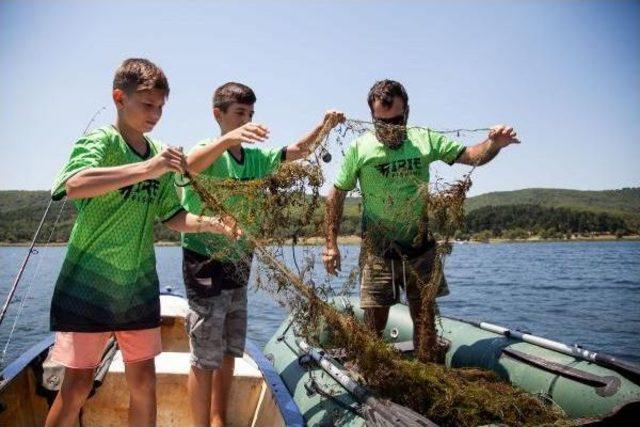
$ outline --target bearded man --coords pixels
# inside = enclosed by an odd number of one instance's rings
[[[375,83],[368,93],[368,101],[375,130],[359,137],[349,147],[327,200],[326,247],[323,252],[323,262],[328,273],[333,274],[340,270],[340,255],[337,239],[346,194],[359,184],[362,195],[362,232],[363,242],[360,255],[360,305],[364,312],[365,325],[381,335],[386,326],[390,306],[398,302],[400,287],[405,290],[413,323],[421,316],[421,286],[428,283],[436,258],[436,243],[426,225],[424,196],[419,195],[429,181],[429,164],[439,160],[449,164],[482,165],[492,160],[503,147],[519,142],[513,129],[501,124],[491,129],[486,140],[475,145],[467,147],[438,133],[425,128],[406,127],[409,114],[408,94],[401,83],[391,80],[383,80]],[[439,283],[438,296],[449,294],[444,275]],[[414,328],[414,345],[416,345],[416,336]]]

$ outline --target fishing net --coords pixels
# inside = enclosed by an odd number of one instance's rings
[[[254,250],[259,260],[256,286],[271,293],[295,315],[300,334],[312,343],[321,344],[320,336],[324,334],[323,346],[340,347],[365,384],[379,396],[409,407],[442,425],[478,425],[494,423],[517,425],[562,424],[565,420],[557,408],[504,382],[492,373],[475,369],[450,369],[440,363],[445,350],[439,342],[436,325],[438,314],[436,298],[443,282],[444,263],[451,250],[450,239],[463,226],[465,197],[470,187],[473,167],[459,179],[447,180],[436,173],[427,184],[412,172],[413,163],[388,164],[380,173],[400,173],[414,191],[400,203],[392,192],[382,186],[376,191],[397,222],[367,222],[360,245],[362,253],[402,252],[383,236],[406,232],[413,237],[412,246],[421,247],[426,242],[433,242],[433,268],[426,274],[408,267],[406,274],[414,279],[419,290],[419,314],[415,322],[415,357],[409,358],[386,344],[376,332],[356,320],[351,310],[339,311],[327,301],[332,296],[350,294],[356,287],[362,264],[348,273],[339,287],[326,275],[316,271],[316,253],[305,251],[300,263],[295,255],[295,246],[306,242],[317,243],[324,234],[325,225],[343,216],[342,210],[327,212],[320,190],[328,180],[325,174],[327,161],[343,162],[348,147],[358,138],[373,134],[380,138],[403,138],[410,128],[356,120],[348,120],[335,128],[324,126],[315,142],[313,153],[307,160],[283,164],[275,173],[265,178],[248,181],[215,180],[202,175],[189,176],[190,184],[206,206],[202,214],[232,217],[246,234],[241,241],[225,247],[246,263]],[[467,145],[479,142],[489,129],[440,131]],[[348,195],[349,216],[361,216],[363,192],[356,187]],[[285,252],[291,244],[293,266],[286,259]],[[434,132],[424,127],[423,132]]]

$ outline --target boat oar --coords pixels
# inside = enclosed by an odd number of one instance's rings
[[[319,365],[333,378],[355,397],[362,405],[362,411],[368,427],[437,427],[437,425],[425,417],[417,413],[410,409],[390,401],[385,401],[377,399],[365,388],[360,385],[335,365],[331,358],[314,348],[310,346],[303,340],[299,339],[296,344],[304,353],[308,355]]]
[[[591,351],[575,346],[570,346],[563,343],[519,331],[506,328],[486,322],[472,322],[461,320],[467,323],[470,323],[482,329],[526,342],[535,345],[591,362],[599,364],[612,369],[622,374],[626,374],[636,381],[640,381],[640,366],[626,361],[621,360],[614,356],[604,353]]]

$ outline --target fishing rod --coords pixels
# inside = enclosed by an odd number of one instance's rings
[[[38,252],[35,248],[35,245],[48,213],[52,205],[53,200],[49,197],[49,201],[34,235],[30,246],[7,297],[0,313],[0,325],[1,325],[6,315],[8,308],[12,301],[15,295],[15,293],[28,263],[30,259],[31,255],[38,254]],[[85,135],[90,127],[97,117],[107,107],[103,107],[96,111],[84,129],[81,135]],[[64,209],[64,202],[60,210]]]
[[[49,201],[35,233],[28,251],[24,259],[17,275],[0,313],[0,326],[3,321],[9,306],[14,296],[27,264],[32,254],[36,254],[39,252],[34,249],[38,235],[39,235],[51,206],[53,201],[50,197]]]

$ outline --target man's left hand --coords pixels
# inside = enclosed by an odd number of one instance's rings
[[[505,125],[498,125],[491,128],[488,138],[494,142],[499,148],[503,148],[513,143],[521,143],[517,138],[517,134],[512,127]]]

